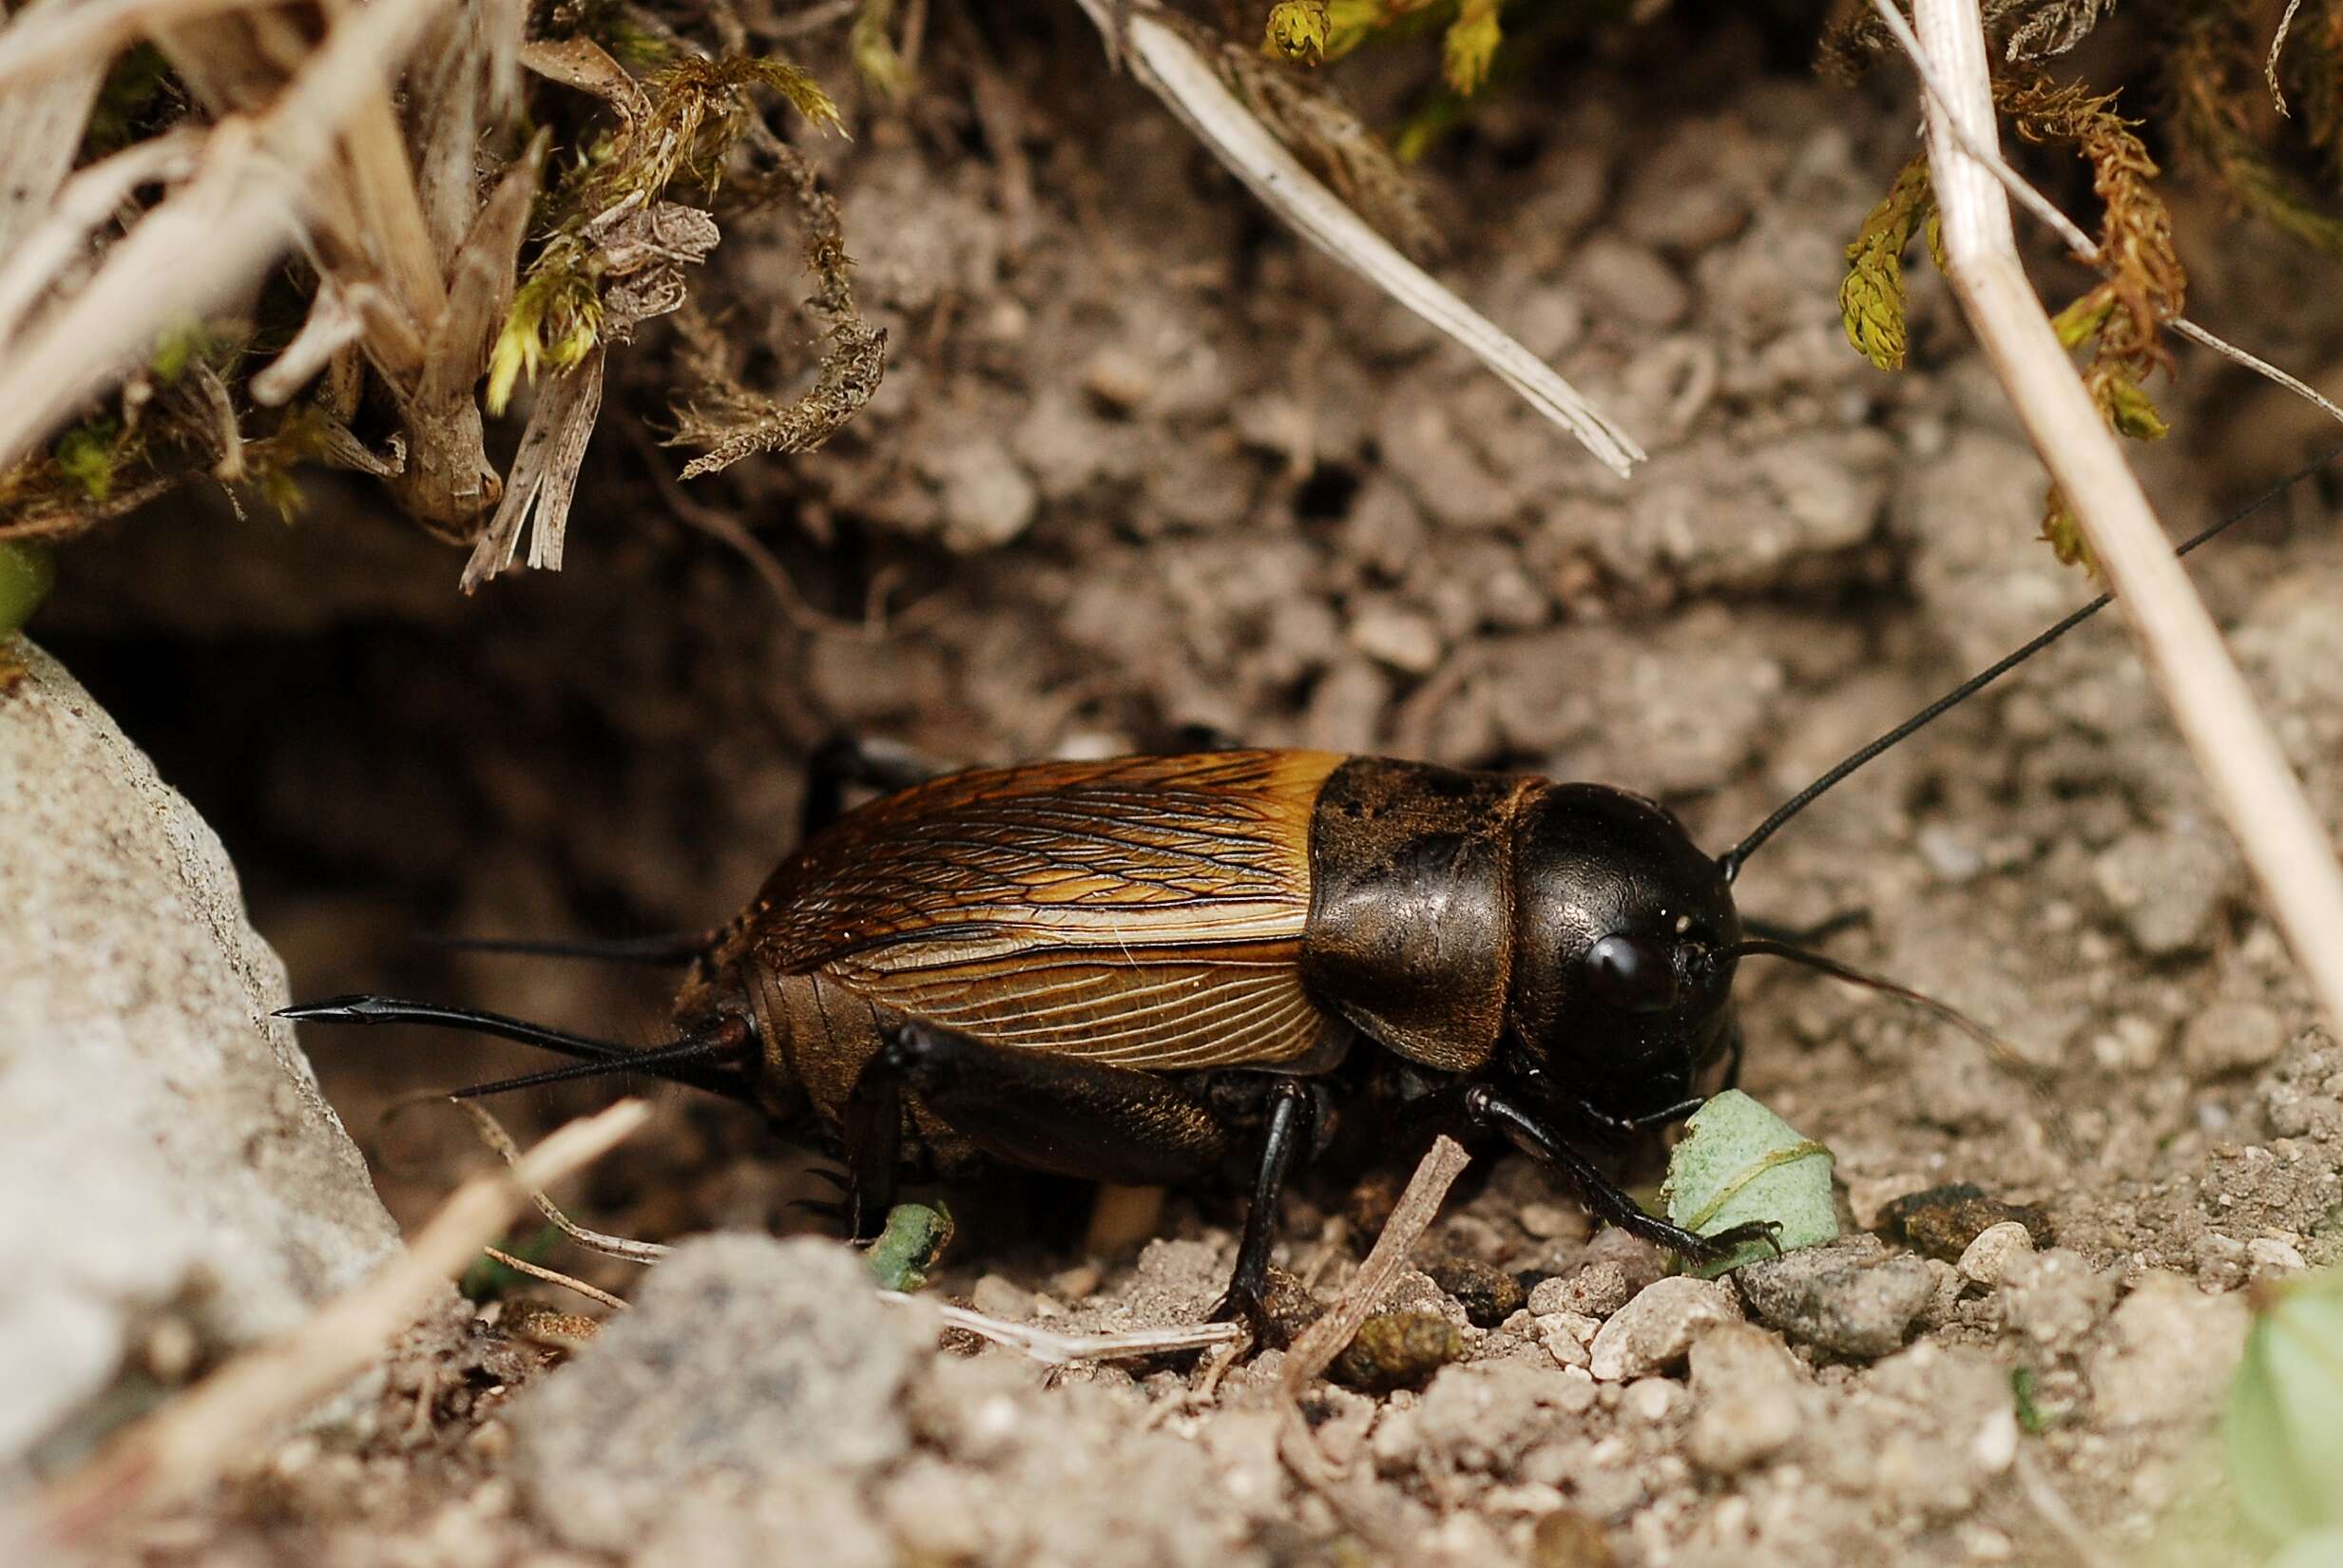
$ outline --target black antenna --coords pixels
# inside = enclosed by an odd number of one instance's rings
[[[641,1051],[499,1014],[430,1003],[366,995],[352,995],[281,1008],[274,1016],[305,1022],[368,1025],[403,1024],[457,1029],[506,1039],[580,1060],[589,1071],[563,1076],[589,1076],[595,1071],[643,1073],[728,1098],[751,1099],[738,1074],[722,1070],[721,1064],[732,1060],[714,1051],[701,1057],[669,1055],[677,1046]],[[557,1080],[532,1074],[528,1083]],[[705,1038],[676,1044],[709,1044]],[[497,1088],[526,1086],[516,1080]]]
[[[723,934],[718,929],[627,938],[595,939],[547,939],[466,936],[419,933],[413,939],[422,945],[447,950],[660,966],[679,965],[707,954]]]
[[[465,1100],[584,1079],[631,1074],[657,1077],[707,1089],[712,1086],[684,1076],[684,1072],[710,1064],[736,1064],[745,1057],[744,1038],[736,1033],[689,1038],[665,1046],[624,1053],[620,1059],[588,1061],[447,1091],[444,1099]],[[710,1090],[743,1101],[754,1101],[744,1082]]]
[[[2043,650],[2113,602],[2113,593],[2103,593],[1977,675],[1971,677],[1888,733],[1863,746],[1781,805],[1742,840],[1719,857],[1719,868],[1727,882],[1733,881],[1751,853],[1800,812],[1853,773]],[[2185,555],[2272,503],[2296,484],[2343,456],[2343,444],[2336,445],[2302,466],[2238,509],[2208,526],[2179,545],[2176,554]]]

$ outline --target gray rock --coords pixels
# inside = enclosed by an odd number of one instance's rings
[[[629,1311],[616,1318],[569,1366],[528,1392],[513,1408],[514,1469],[535,1512],[566,1542],[588,1549],[625,1550],[663,1525],[684,1490],[712,1484],[746,1495],[817,1464],[847,1488],[908,1453],[912,1433],[903,1397],[915,1366],[932,1357],[933,1325],[924,1315],[879,1302],[861,1260],[836,1243],[810,1237],[778,1241],[761,1235],[718,1234],[686,1241],[646,1277]]]
[[[1688,1358],[1692,1391],[1698,1406],[1686,1439],[1688,1456],[1702,1468],[1719,1475],[1733,1474],[1768,1461],[1791,1444],[1812,1414],[1806,1370],[1785,1348],[1778,1336],[1749,1323],[1718,1325],[1694,1342]]]
[[[2192,832],[2180,829],[2128,833],[2102,854],[2094,868],[2095,881],[2141,952],[2153,958],[2206,947],[2212,939],[2215,917],[2238,889],[2242,876],[2235,852],[2211,823],[2199,823]]]
[[[2004,1273],[1999,1294],[2006,1323],[2043,1350],[2058,1356],[2076,1351],[2109,1310],[2115,1292],[2111,1280],[2093,1268],[2087,1258],[2071,1249],[2055,1247],[2014,1259]]]
[[[1589,1372],[1600,1381],[1624,1381],[1662,1371],[1681,1362],[1699,1334],[1716,1325],[1741,1321],[1740,1302],[1724,1283],[1681,1275],[1661,1279],[1643,1289],[1604,1324],[1589,1347]]]
[[[2034,1251],[2031,1234],[2021,1222],[2007,1219],[1986,1228],[1964,1252],[1957,1266],[1962,1277],[1989,1289],[1998,1286],[2021,1260],[2031,1256]]]
[[[2189,1019],[2181,1032],[2180,1056],[2192,1077],[2207,1080],[2231,1072],[2252,1070],[2271,1063],[2284,1047],[2287,1037],[2283,1022],[2274,1009],[2253,1001],[2218,1000]]]
[[[360,1280],[395,1247],[396,1232],[287,1024],[269,1016],[288,1000],[282,963],[248,925],[237,878],[215,834],[59,664],[21,639],[13,645],[29,672],[0,694],[0,1480],[17,1463],[56,1464],[159,1395],[161,1383],[302,1321],[316,1304]]]
[[[1758,1318],[1794,1340],[1835,1355],[1860,1359],[1874,1359],[1897,1348],[1935,1291],[1935,1279],[1923,1260],[1907,1253],[1890,1253],[1874,1237],[1855,1236],[1827,1246],[1804,1249],[1741,1268],[1733,1275],[1742,1296]]]

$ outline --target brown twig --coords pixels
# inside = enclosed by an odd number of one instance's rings
[[[1290,1348],[1278,1390],[1285,1419],[1280,1447],[1288,1464],[1313,1484],[1329,1484],[1340,1479],[1309,1431],[1298,1403],[1301,1393],[1350,1344],[1405,1264],[1412,1249],[1434,1219],[1450,1186],[1470,1161],[1469,1153],[1457,1142],[1444,1134],[1424,1156],[1365,1260],[1332,1309],[1312,1324]]]
[[[481,1250],[487,1255],[508,1268],[530,1277],[567,1289],[613,1310],[624,1310],[628,1306],[623,1299],[575,1277],[517,1256],[492,1245],[484,1245]]]

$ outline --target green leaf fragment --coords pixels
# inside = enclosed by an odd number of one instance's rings
[[[2256,1525],[2280,1539],[2343,1528],[2343,1272],[2325,1271],[2276,1287],[2272,1303],[2257,1315],[2231,1387],[2222,1422],[2230,1471],[2244,1513]]]
[[[935,1263],[951,1237],[955,1227],[948,1211],[907,1202],[891,1209],[881,1233],[865,1253],[865,1260],[881,1289],[912,1292],[924,1287]]]
[[[0,540],[0,638],[10,637],[21,628],[50,591],[54,579],[54,564],[48,546],[29,541]]]
[[[1449,86],[1462,96],[1471,96],[1485,84],[1502,38],[1497,0],[1464,0],[1455,22],[1448,29],[1443,41],[1443,77]]]
[[[1843,253],[1850,269],[1840,288],[1843,328],[1852,345],[1880,370],[1901,369],[1907,355],[1906,288],[1900,257],[1925,223],[1932,255],[1937,251],[1936,210],[1927,160],[1923,155],[1908,163],[1886,197],[1867,216],[1857,235]]]
[[[1782,1251],[1824,1243],[1841,1234],[1833,1185],[1834,1159],[1828,1149],[1798,1133],[1756,1100],[1735,1089],[1711,1098],[1686,1123],[1686,1135],[1673,1152],[1661,1194],[1669,1220],[1700,1235],[1712,1235],[1751,1221],[1773,1221]],[[1721,1259],[1694,1267],[1693,1272],[1709,1278],[1774,1253],[1764,1242],[1750,1242]]]

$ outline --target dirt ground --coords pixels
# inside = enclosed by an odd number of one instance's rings
[[[1114,753],[1192,721],[1261,742],[1376,751],[1621,783],[1668,798],[1719,849],[1796,786],[2088,592],[2032,541],[2043,482],[1936,279],[1916,261],[1914,368],[1884,376],[1845,345],[1835,300],[1841,248],[1911,145],[1902,91],[1821,85],[1796,39],[1719,13],[1656,23],[1492,111],[1428,171],[1453,249],[1441,273],[1638,433],[1654,461],[1623,485],[1445,345],[1274,227],[1129,84],[1099,91],[1071,7],[988,23],[986,50],[1019,133],[1008,161],[956,98],[914,121],[871,118],[829,156],[871,309],[893,344],[878,400],[829,451],[678,490],[646,435],[655,394],[605,415],[563,572],[455,595],[456,557],[330,494],[294,529],[195,505],[76,547],[41,632],[220,828],[300,995],[364,989],[449,998],[646,1042],[661,1036],[660,986],[641,976],[431,951],[413,932],[632,934],[723,919],[789,846],[804,753],[839,725],[970,761]],[[1411,1289],[1463,1328],[1464,1361],[1419,1392],[1328,1391],[1312,1413],[1364,1488],[1340,1506],[1292,1480],[1258,1436],[1275,1352],[1200,1397],[1178,1367],[1060,1379],[992,1349],[940,1386],[996,1395],[1127,1469],[1032,1482],[1032,1505],[1130,1525],[1128,1560],[1188,1560],[1149,1520],[1185,1507],[1218,1532],[1194,1559],[1778,1565],[2126,1561],[2218,1472],[2205,1435],[2254,1281],[2342,1254],[2343,1069],[2112,617],[1871,768],[1765,848],[1739,885],[1744,909],[1788,923],[1868,911],[1831,949],[1976,1013],[2041,1071],[2040,1088],[1918,1014],[1807,974],[1745,966],[1746,1087],[1832,1151],[1855,1225],[1905,1195],[1959,1181],[2047,1214],[2048,1234],[1981,1279],[1935,1258],[1903,1348],[1830,1349],[1794,1309],[1633,1377],[1587,1377],[1584,1336],[1658,1270],[1515,1158],[1450,1208],[1422,1251],[1555,1285],[1488,1329],[1427,1280]],[[507,1390],[585,1371],[450,1320],[413,1346],[368,1436],[301,1440],[222,1498],[121,1543],[137,1560],[353,1564],[617,1561],[568,1536],[511,1473]],[[966,1222],[934,1290],[990,1310],[1085,1325],[1192,1317],[1225,1277],[1238,1207],[1216,1194],[1174,1195],[1153,1245],[1085,1255],[1081,1202],[1015,1191],[954,1195]],[[2333,482],[2305,486],[2194,565],[2320,810],[2343,820],[2343,545]],[[824,1191],[744,1113],[666,1096],[655,1128],[592,1176],[581,1214],[643,1238],[812,1227],[790,1202]],[[483,1154],[456,1117],[388,1110],[400,1095],[534,1066],[518,1049],[403,1032],[307,1042],[393,1212],[411,1225]],[[2343,303],[2307,254],[2235,222],[2183,175],[2174,187],[2200,318],[2315,381],[2343,360]],[[2140,459],[2167,519],[2191,527],[2285,472],[2327,438],[2300,407],[2195,353],[2166,404],[2176,434]],[[729,235],[717,258],[748,335],[802,364],[794,239],[779,227]],[[1367,1239],[1347,1192],[1305,1185],[1286,1214],[1284,1266],[1331,1294]],[[709,510],[747,523],[792,582],[786,598],[701,523]],[[510,1104],[516,1133],[607,1098],[576,1086]],[[641,1272],[559,1248],[547,1260],[631,1295]],[[922,1560],[1019,1561],[989,1537]],[[2045,290],[2080,289],[2083,276],[2045,254]]]

